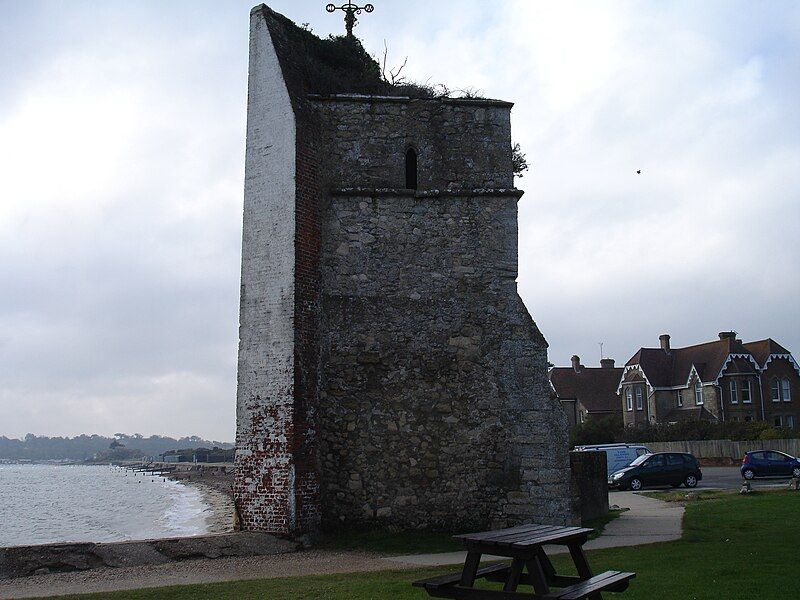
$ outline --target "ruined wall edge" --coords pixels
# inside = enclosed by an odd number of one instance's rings
[[[296,480],[293,454],[294,418],[294,383],[295,231],[296,125],[290,97],[264,16],[255,9],[250,16],[250,56],[248,86],[248,102],[240,311],[240,334],[237,391],[237,470],[234,492],[241,529],[285,533],[293,530],[297,520],[295,496]]]

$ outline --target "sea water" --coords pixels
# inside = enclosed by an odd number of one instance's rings
[[[104,542],[200,535],[209,532],[206,522],[211,510],[198,490],[179,482],[108,466],[0,464],[0,547],[61,542]]]

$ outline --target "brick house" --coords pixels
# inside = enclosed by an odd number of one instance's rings
[[[610,415],[619,411],[619,398],[617,394],[617,388],[623,373],[623,368],[615,366],[614,359],[602,359],[600,368],[581,365],[579,356],[573,356],[571,367],[554,367],[550,369],[550,383],[568,417],[570,426],[584,422],[589,417]]]
[[[743,343],[734,332],[721,332],[718,340],[681,348],[671,348],[669,334],[660,336],[660,348],[642,348],[626,363],[618,388],[624,420],[626,426],[639,426],[649,423],[669,424],[687,420],[734,421],[764,420],[778,427],[797,428],[800,415],[800,367],[790,352],[772,339]]]

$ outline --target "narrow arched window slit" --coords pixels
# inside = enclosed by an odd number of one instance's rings
[[[417,162],[417,151],[413,148],[408,148],[405,157],[405,188],[416,190],[418,187]]]

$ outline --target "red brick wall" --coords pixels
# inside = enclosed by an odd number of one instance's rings
[[[296,479],[295,500],[298,519],[297,532],[305,532],[317,528],[320,519],[319,496],[319,472],[314,411],[319,393],[319,349],[318,329],[320,297],[319,268],[321,241],[319,207],[320,201],[319,164],[315,149],[309,141],[315,139],[313,123],[298,119],[296,168],[297,172],[295,262],[295,318],[294,429],[292,439],[292,450],[296,467]]]
[[[240,529],[292,535],[315,529],[319,519],[319,492],[314,415],[319,379],[317,331],[319,250],[317,160],[312,149],[301,140],[316,140],[311,131],[312,118],[299,100],[277,53],[281,42],[280,31],[271,33],[260,8],[251,13],[250,68],[248,88],[248,130],[247,137],[237,410],[237,468],[234,490]]]
[[[792,414],[796,429],[800,415],[800,377],[794,367],[788,359],[776,358],[769,363],[766,370],[761,374],[763,399],[767,422],[774,423],[774,417],[779,415],[783,417]],[[788,379],[790,383],[791,402],[772,402],[771,383],[774,377],[780,380]]]

